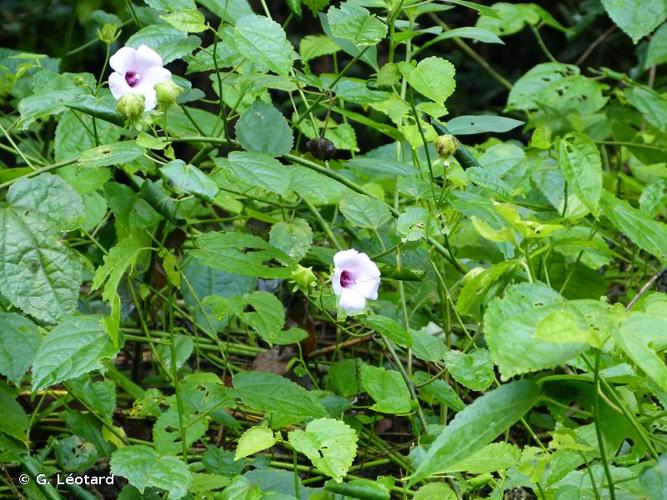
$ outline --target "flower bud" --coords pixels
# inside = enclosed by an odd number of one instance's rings
[[[294,281],[301,290],[306,291],[309,289],[316,280],[316,277],[313,272],[311,267],[305,267],[298,265],[296,270],[291,274],[291,280]]]
[[[454,154],[454,152],[458,149],[459,145],[458,140],[454,136],[450,134],[438,136],[435,141],[435,145],[436,149],[441,157],[448,157]]]
[[[110,45],[117,40],[120,35],[121,31],[118,26],[112,23],[105,23],[101,29],[98,29],[98,36],[101,41],[108,45]]]
[[[157,83],[155,86],[155,90],[157,95],[157,101],[160,109],[167,109],[175,104],[179,95],[182,93],[183,89],[171,80],[167,80],[169,81]]]
[[[144,112],[145,100],[144,95],[137,93],[128,93],[120,98],[116,107],[116,110],[122,113],[127,118],[129,122],[134,122],[138,120]]]

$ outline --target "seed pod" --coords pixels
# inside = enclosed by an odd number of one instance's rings
[[[335,155],[336,149],[334,145],[331,141],[327,139],[322,137],[318,137],[310,141],[306,144],[311,154],[317,159],[325,161],[330,159]]]
[[[449,134],[441,135],[435,140],[435,146],[440,156],[445,158],[451,156],[458,148],[459,144],[457,140],[453,135]]]

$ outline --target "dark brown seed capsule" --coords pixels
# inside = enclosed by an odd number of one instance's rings
[[[325,161],[330,159],[335,155],[336,149],[333,143],[329,140],[325,138],[319,137],[310,141],[306,144],[311,154],[317,159]]]

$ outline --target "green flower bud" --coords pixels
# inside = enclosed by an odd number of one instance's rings
[[[303,291],[307,291],[316,281],[316,277],[312,270],[312,267],[305,267],[298,265],[296,270],[292,272],[291,279],[297,284],[298,288]]]
[[[455,153],[459,146],[458,140],[454,136],[450,134],[438,136],[435,142],[435,146],[440,156],[447,158]]]
[[[160,109],[167,109],[175,104],[179,95],[182,93],[183,89],[171,80],[159,83],[155,85],[155,89],[157,96],[158,105]]]
[[[138,93],[129,93],[121,97],[115,109],[124,115],[125,115],[129,122],[136,122],[143,114],[145,106],[145,99],[143,95]]]
[[[121,31],[118,26],[112,23],[105,23],[101,29],[98,29],[98,36],[101,41],[108,45],[109,45],[116,41],[120,35]]]

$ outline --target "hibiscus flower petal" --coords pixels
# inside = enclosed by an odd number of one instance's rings
[[[124,77],[121,73],[115,72],[110,74],[108,81],[110,91],[114,98],[118,100],[125,95],[132,92],[133,90],[127,83]]]
[[[375,277],[368,280],[358,279],[350,288],[367,299],[376,300],[378,296],[378,290],[380,282],[379,277]]]
[[[366,299],[352,288],[343,289],[343,290],[340,296],[339,303],[339,307],[351,314],[359,313],[364,311],[366,303]]]
[[[146,72],[150,68],[163,66],[163,61],[159,54],[149,47],[142,44],[136,50],[136,54],[132,70],[142,73]]]
[[[129,47],[123,47],[117,51],[114,55],[110,57],[109,62],[110,67],[117,72],[123,75],[132,67],[135,60],[136,53],[136,49]]]
[[[157,96],[154,88],[150,87],[142,88],[140,92],[144,95],[145,101],[145,111],[149,111],[155,108],[157,103]]]
[[[165,68],[158,66],[153,67],[149,68],[141,74],[141,78],[137,87],[143,91],[143,88],[148,87],[153,88],[156,84],[161,82],[165,82],[171,79],[171,72]]]
[[[342,275],[342,269],[338,268],[334,268],[334,272],[332,278],[332,287],[335,295],[339,296],[340,295],[341,295],[343,289],[340,283],[341,273]]]

